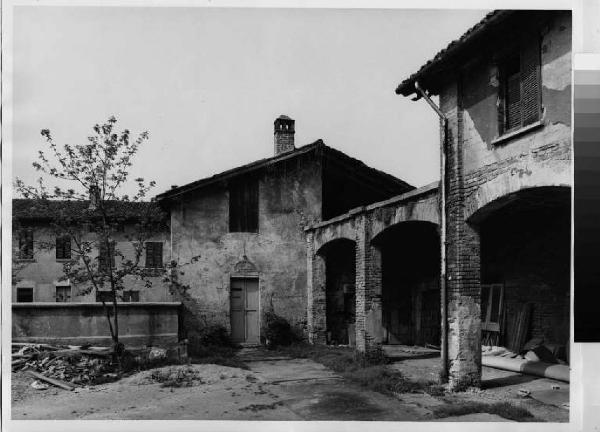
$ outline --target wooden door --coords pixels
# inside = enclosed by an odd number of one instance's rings
[[[233,278],[231,281],[230,311],[231,323],[231,336],[233,341],[239,343],[258,344],[260,341],[259,299],[258,279],[252,278]]]

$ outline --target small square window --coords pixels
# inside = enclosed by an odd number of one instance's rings
[[[112,291],[96,291],[96,302],[99,302],[112,303],[113,299]]]
[[[17,295],[17,299],[16,299],[18,303],[24,303],[33,302],[33,288],[31,287],[18,287],[16,291]]]
[[[56,286],[56,302],[70,302],[71,298],[71,286],[69,285],[58,285],[60,286]]]
[[[139,291],[135,290],[125,290],[127,291],[123,291],[122,300],[124,302],[139,302]]]

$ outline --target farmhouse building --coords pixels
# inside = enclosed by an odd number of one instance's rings
[[[186,267],[180,280],[190,287],[185,305],[201,322],[219,324],[229,328],[235,342],[261,343],[262,315],[270,310],[285,318],[296,328],[305,329],[307,294],[306,240],[304,228],[313,223],[340,215],[355,207],[386,199],[413,189],[410,185],[390,175],[369,167],[361,162],[325,145],[322,141],[296,148],[294,143],[295,121],[286,116],[279,116],[274,123],[274,156],[182,186],[174,188],[158,196],[157,200],[170,214],[172,260],[189,263],[196,256],[197,261]],[[349,280],[344,289],[348,295],[354,291],[354,281]],[[348,342],[348,334],[338,336],[338,342]]]

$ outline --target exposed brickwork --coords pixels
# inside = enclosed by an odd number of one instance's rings
[[[447,271],[448,321],[448,363],[449,381],[452,388],[458,389],[470,386],[479,386],[481,373],[480,340],[480,283],[479,240],[477,233],[466,223],[464,211],[464,198],[465,194],[463,162],[463,108],[461,102],[461,89],[457,83],[447,87],[440,99],[442,108],[448,118],[447,155],[446,177],[447,181],[446,195],[447,227]]]
[[[314,233],[308,233],[307,238],[307,266],[308,270],[307,293],[307,317],[308,337],[310,343],[326,343],[326,270],[324,257],[317,254],[314,248]]]

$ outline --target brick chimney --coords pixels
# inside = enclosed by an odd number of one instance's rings
[[[291,151],[295,150],[294,142],[295,124],[294,120],[285,115],[281,115],[274,121],[274,150],[275,156]]]

